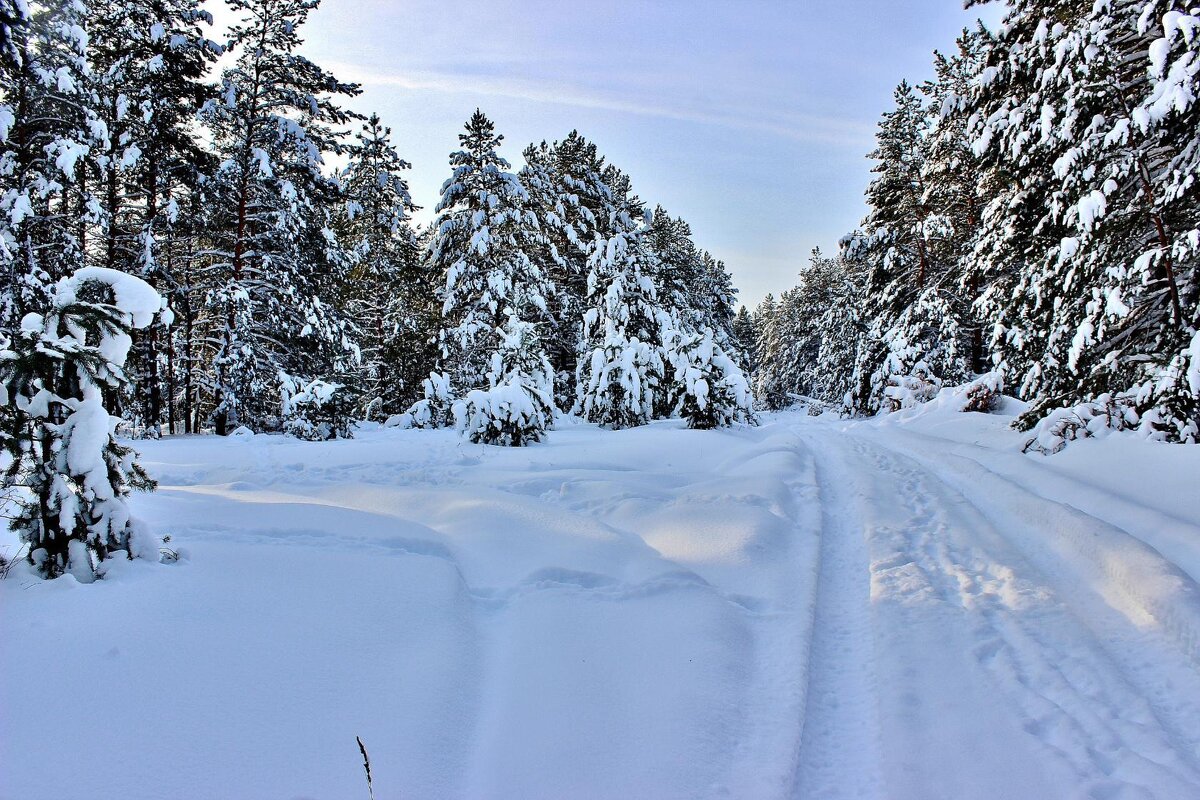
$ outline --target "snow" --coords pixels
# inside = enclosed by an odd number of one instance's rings
[[[136,276],[108,268],[91,266],[79,269],[69,278],[60,281],[59,296],[63,304],[70,302],[67,297],[73,297],[79,286],[92,281],[104,283],[112,289],[114,296],[114,305],[121,311],[129,316],[134,328],[143,328],[148,326],[163,306],[163,299],[152,286]]]
[[[0,798],[337,798],[367,796],[356,735],[370,751],[375,797],[565,798],[1188,798],[1200,796],[1200,515],[1194,500],[1200,450],[1120,436],[1080,441],[1053,457],[1021,453],[1026,436],[1007,427],[1022,405],[1002,398],[995,414],[961,413],[964,397],[947,388],[929,405],[863,422],[791,411],[762,416],[762,426],[695,432],[676,420],[616,432],[564,418],[544,443],[520,449],[471,445],[452,431],[364,426],[355,439],[310,443],[279,436],[179,437],[137,443],[160,490],[131,500],[139,517],[171,540],[175,564],[114,560],[102,580],[85,587],[69,576],[44,583],[19,564],[0,588]],[[49,740],[69,755],[47,770],[36,756]]]

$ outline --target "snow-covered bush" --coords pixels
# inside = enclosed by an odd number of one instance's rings
[[[1003,376],[998,372],[988,372],[961,386],[954,388],[956,398],[961,398],[961,412],[974,412],[989,413],[996,410],[1001,400],[1004,387]]]
[[[454,405],[454,416],[458,430],[472,442],[510,446],[522,446],[541,440],[552,423],[554,414],[553,371],[533,324],[521,321],[511,313],[506,323],[499,331],[499,347],[492,355],[490,368],[486,377],[489,387],[471,391]]]
[[[660,388],[665,370],[659,347],[634,338],[630,340],[611,339],[602,346],[594,349],[586,360],[581,360],[579,388],[580,396],[578,407],[583,416],[589,420],[614,429],[634,427],[648,423],[652,418],[655,398]]]
[[[918,361],[912,366],[911,371],[906,374],[891,374],[887,376],[887,385],[883,393],[888,402],[890,412],[914,407],[927,402],[936,397],[942,386],[941,381],[932,372],[924,361]]]
[[[1137,429],[1139,418],[1134,406],[1133,399],[1127,396],[1117,396],[1102,394],[1092,401],[1053,410],[1042,419],[1031,431],[1033,435],[1023,448],[1025,452],[1033,451],[1048,455],[1059,452],[1072,440],[1105,436],[1115,431]]]
[[[339,384],[317,379],[310,381],[279,372],[282,428],[286,434],[310,441],[320,441],[335,438],[352,438],[348,414],[339,394],[345,387]]]
[[[728,354],[714,342],[712,331],[707,329],[701,334],[676,334],[671,337],[670,359],[674,370],[674,392],[678,397],[675,412],[687,421],[690,428],[703,429],[726,427],[738,422],[753,422],[753,398],[747,381],[741,369]]]
[[[8,464],[4,476],[4,487],[16,489],[15,508],[9,524],[29,548],[27,558],[44,577],[53,578],[70,571],[79,581],[90,582],[102,572],[99,564],[119,551],[130,557],[159,558],[158,543],[131,514],[126,499],[133,489],[153,489],[153,482],[136,462],[136,453],[114,439],[115,422],[104,406],[104,393],[117,391],[127,384],[123,367],[132,342],[130,331],[148,326],[161,308],[162,300],[152,287],[132,275],[90,266],[57,283],[47,315],[26,314],[14,336],[0,351],[0,418]]]
[[[514,379],[485,390],[473,390],[455,404],[454,413],[458,430],[472,442],[508,446],[524,446],[542,439],[550,423],[550,397]]]
[[[388,419],[384,424],[389,427],[414,428],[437,428],[448,427],[453,423],[452,410],[454,396],[450,383],[449,375],[445,373],[432,372],[422,383],[424,397],[412,405],[408,411]]]

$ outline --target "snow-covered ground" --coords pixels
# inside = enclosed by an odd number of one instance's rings
[[[0,797],[12,800],[180,798],[367,798],[356,735],[370,751],[378,800],[434,798],[1088,798],[1096,800],[1200,797],[1200,449],[1116,439],[1077,443],[1052,458],[1022,455],[1003,415],[930,413],[855,423],[791,412],[767,416],[762,427],[699,433],[668,422],[619,433],[567,425],[542,445],[516,450],[468,445],[449,432],[368,430],[355,441],[312,444],[278,437],[178,439],[138,444],[161,490],[135,499],[135,508],[188,556],[176,565],[118,562],[101,583],[38,582],[19,566],[0,586]]]

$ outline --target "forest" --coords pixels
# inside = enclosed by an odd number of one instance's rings
[[[931,400],[941,388],[978,380],[1030,403],[1017,425],[1037,432],[1035,447],[1053,449],[1101,430],[1133,430],[1153,440],[1194,443],[1200,438],[1200,185],[1200,35],[1195,20],[1176,2],[1024,2],[1011,2],[1001,28],[965,30],[953,50],[935,55],[935,77],[917,87],[901,81],[878,129],[873,181],[865,193],[870,212],[833,257],[815,251],[797,286],[771,298],[738,323],[755,330],[755,391],[768,408],[780,408],[803,396],[856,416],[892,411]]]
[[[673,408],[669,354],[738,350],[729,338],[736,294],[725,266],[693,243],[687,223],[637,198],[629,178],[577,132],[526,147],[518,174],[498,152],[503,138],[481,112],[466,122],[432,225],[416,226],[403,161],[381,119],[347,111],[343,102],[361,92],[298,53],[313,0],[230,0],[241,21],[224,38],[199,0],[8,4],[4,13],[3,241],[6,264],[0,326],[11,337],[26,313],[45,310],[55,282],[82,266],[98,266],[142,277],[164,296],[169,314],[135,336],[125,387],[112,398],[128,430],[138,435],[248,428],[348,436],[350,419],[382,418],[405,411],[420,398],[431,372],[449,379],[461,394],[486,385],[492,353],[503,352],[504,363],[493,384],[515,370],[544,389],[544,410],[576,404],[576,382],[601,384],[609,368],[586,358],[578,378],[579,354],[600,348],[606,361],[620,362],[624,339],[652,349],[626,357],[647,373],[643,388],[628,391],[645,405],[610,398],[607,388],[593,388],[586,414],[621,422],[608,405],[639,407],[624,424]]]

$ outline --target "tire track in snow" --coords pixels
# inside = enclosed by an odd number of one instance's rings
[[[873,632],[870,617],[870,574],[861,518],[852,510],[854,505],[842,485],[845,468],[831,469],[832,458],[821,454],[834,449],[810,442],[808,449],[813,453],[821,521],[815,609],[808,664],[807,688],[800,749],[792,796],[796,798],[878,797],[881,790],[877,688]]]
[[[961,478],[936,478],[945,487],[975,501],[982,515],[1008,522],[992,525],[1044,575],[1055,575],[1062,596],[1123,676],[1150,705],[1157,726],[1170,737],[1172,748],[1196,776],[1200,773],[1200,661],[1196,656],[1198,646],[1195,584],[1141,540],[1067,504],[1043,496],[994,472],[973,458],[955,456]],[[1165,597],[1153,594],[1164,571],[1173,592]],[[1104,549],[1128,543],[1132,551],[1125,560]],[[1001,498],[1014,491],[1019,499],[1006,509]],[[1130,617],[1141,617],[1141,630],[1130,623]],[[986,496],[978,491],[984,483],[992,485]],[[1102,532],[1109,542],[1100,545]],[[1001,485],[1008,491],[995,491]]]
[[[1017,546],[1004,531],[1013,527],[1007,516],[988,515],[921,461],[854,436],[854,448],[899,490],[898,502],[911,515],[904,527],[908,556],[944,602],[959,604],[976,640],[975,658],[992,676],[1021,717],[1021,728],[1051,755],[1068,766],[1092,797],[1143,791],[1153,784],[1168,797],[1184,797],[1200,790],[1200,776],[1195,767],[1196,737],[1182,731],[1178,708],[1167,708],[1151,699],[1163,693],[1142,690],[1147,664],[1131,671],[1129,661],[1143,635],[1129,633],[1130,622],[1102,604],[1090,588],[1068,578],[1061,566],[1042,558],[1028,558],[1030,548]],[[976,492],[988,493],[987,482],[975,474]],[[1037,534],[1053,537],[1044,522]]]

